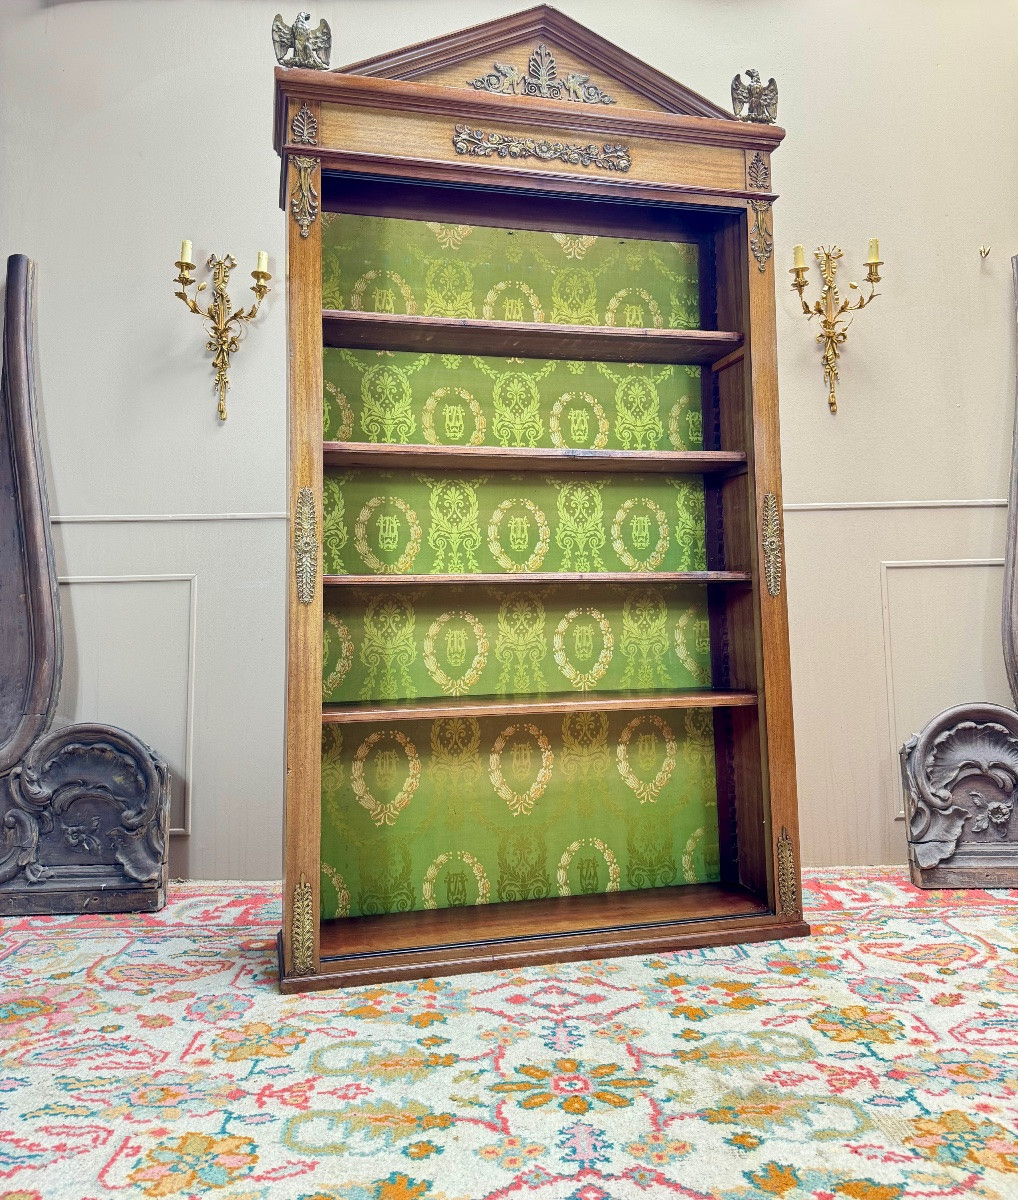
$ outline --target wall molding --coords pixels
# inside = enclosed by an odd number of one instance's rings
[[[988,498],[987,499],[933,500],[858,501],[802,503],[783,504],[783,512],[857,511],[864,510],[948,509],[989,508],[1007,508],[1007,499]]]
[[[51,524],[103,524],[136,523],[202,522],[248,521],[272,521],[287,520],[286,512],[269,512],[263,513],[243,512],[237,513],[140,514],[50,515]]]
[[[193,775],[193,765],[195,714],[195,676],[197,637],[197,575],[192,573],[174,573],[170,574],[143,574],[58,576],[57,584],[76,585],[114,583],[120,584],[170,582],[187,582],[189,586],[188,660],[186,682],[185,755],[183,778],[183,825],[169,828],[170,836],[190,836],[192,824],[192,810],[191,787]]]
[[[887,703],[888,749],[891,766],[891,778],[897,783],[899,776],[899,750],[901,741],[896,722],[896,704],[893,662],[888,579],[890,570],[1004,567],[1004,558],[977,558],[973,559],[896,560],[880,561],[880,580],[886,699]],[[899,788],[892,785],[892,800],[891,807],[894,821],[905,821],[904,798]]]

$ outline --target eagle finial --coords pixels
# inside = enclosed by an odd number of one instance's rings
[[[764,85],[758,72],[754,69],[746,69],[749,83],[743,83],[741,75],[736,75],[732,82],[732,100],[734,114],[738,120],[759,123],[775,123],[777,116],[778,90],[773,77]]]
[[[307,69],[328,70],[331,52],[331,29],[324,19],[312,30],[309,25],[311,17],[309,12],[300,10],[292,26],[287,25],[279,13],[274,19],[272,26],[272,41],[277,62],[286,67],[298,67]]]

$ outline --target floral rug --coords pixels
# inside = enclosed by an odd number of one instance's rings
[[[144,1197],[306,1200],[628,1200],[675,1197],[726,1200],[892,1200],[1018,1196],[1018,892],[919,892],[898,867],[808,871],[805,902],[816,935],[806,940],[459,977],[361,990],[282,997],[275,990],[276,885],[188,883],[172,887],[169,907],[151,916],[8,919],[0,928],[0,1200],[91,1200]]]

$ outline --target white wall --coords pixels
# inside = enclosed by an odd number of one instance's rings
[[[788,578],[804,858],[817,863],[902,861],[904,844],[895,760],[897,743],[945,705],[973,698],[1009,702],[997,637],[1015,358],[1009,256],[1018,249],[1018,157],[1013,153],[1018,94],[1018,8],[1008,0],[857,0],[832,6],[827,0],[558,0],[563,11],[714,100],[726,104],[732,74],[753,66],[778,79],[786,142],[774,157],[776,247]],[[175,813],[174,872],[209,877],[278,875],[285,575],[285,305],[277,289],[233,364],[228,422],[218,423],[199,323],[172,295],[172,262],[185,235],[199,254],[234,252],[239,288],[261,247],[281,272],[285,225],[276,204],[279,163],[271,148],[272,60],[269,31],[277,0],[4,0],[0,7],[0,245],[39,261],[44,430],[67,643],[64,715],[120,721],[161,749],[175,772]],[[859,279],[867,237],[879,234],[886,265],[882,297],[855,321],[844,356],[838,416],[828,414],[817,347],[784,282],[793,243],[840,242],[847,277]],[[336,66],[518,9],[525,0],[331,0],[314,10],[333,24]]]

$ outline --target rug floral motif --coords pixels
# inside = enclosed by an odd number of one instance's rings
[[[278,884],[176,884],[164,912],[146,916],[7,919],[0,930],[0,1200],[83,1200],[214,1197],[224,1200],[665,1200],[938,1200],[954,1197],[1005,1200],[1018,1196],[1018,892],[921,892],[908,885],[901,867],[808,871],[806,901],[812,939],[486,974],[291,997],[276,992],[273,938],[279,921]]]

